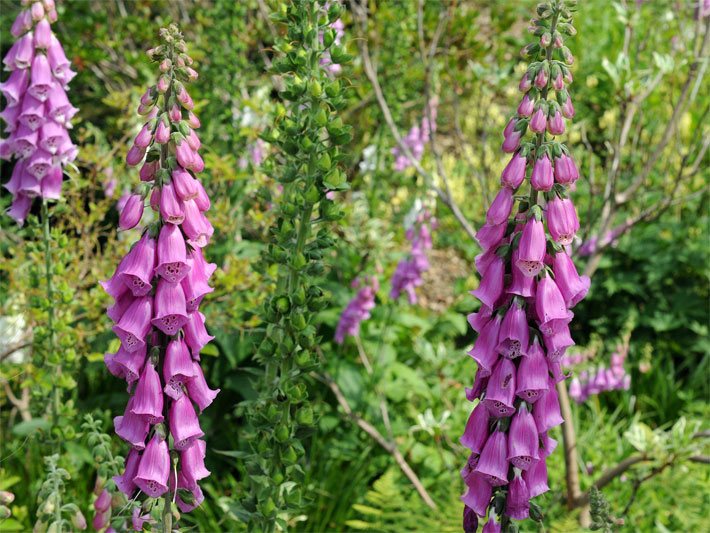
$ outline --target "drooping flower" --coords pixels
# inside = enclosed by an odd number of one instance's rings
[[[492,532],[504,530],[511,520],[523,520],[530,515],[530,499],[548,490],[546,460],[557,444],[548,433],[562,421],[556,386],[567,377],[561,364],[568,348],[574,344],[570,332],[571,310],[589,291],[589,279],[578,274],[566,250],[580,226],[567,190],[580,175],[560,137],[566,130],[565,120],[574,115],[566,85],[572,82],[568,67],[572,60],[565,47],[561,60],[548,60],[548,51],[563,47],[563,34],[572,35],[570,18],[563,1],[538,5],[539,18],[531,23],[540,40],[524,52],[531,62],[518,87],[524,94],[516,115],[505,125],[503,151],[514,154],[502,173],[500,190],[475,238],[483,250],[474,263],[481,277],[478,288],[471,293],[481,301],[481,309],[467,318],[478,336],[469,354],[479,364],[473,387],[465,389],[467,400],[478,403],[469,418],[460,443],[469,448],[470,458],[461,473],[467,488],[462,500],[469,512],[464,512],[464,528],[473,523],[470,513],[488,519],[482,531]],[[600,369],[589,382],[602,388],[614,379],[614,372]],[[519,190],[530,168],[529,196],[523,198]],[[561,24],[559,31],[549,25]]]
[[[206,447],[197,414],[210,405],[219,391],[210,389],[198,361],[203,347],[212,339],[205,327],[204,316],[199,310],[203,298],[213,290],[208,283],[216,267],[205,260],[203,248],[208,244],[213,230],[204,213],[211,207],[209,199],[196,174],[205,166],[198,152],[200,143],[194,130],[200,123],[191,111],[192,101],[184,85],[196,77],[182,37],[175,26],[160,31],[165,43],[150,51],[152,59],[164,65],[183,65],[177,69],[166,68],[157,85],[149,88],[141,99],[139,112],[147,117],[147,121],[138,133],[126,159],[129,165],[141,165],[140,176],[141,184],[122,207],[119,226],[126,230],[140,225],[145,199],[149,197],[154,221],[141,229],[141,238],[119,264],[112,278],[101,284],[115,302],[106,312],[115,323],[114,331],[121,340],[120,351],[104,356],[109,371],[135,388],[123,415],[113,420],[117,434],[131,445],[124,472],[115,478],[118,489],[131,498],[138,489],[154,499],[169,491],[182,510],[193,509],[204,497],[197,483],[209,474],[204,465]],[[179,467],[178,480],[172,475],[170,442]],[[196,496],[187,503],[188,495],[172,494],[179,489],[184,489]],[[139,514],[133,517],[133,524],[141,524],[147,519]]]
[[[34,198],[55,199],[60,197],[63,171],[64,167],[76,158],[77,150],[70,140],[68,130],[71,126],[70,120],[78,110],[70,105],[66,95],[68,84],[75,74],[69,67],[61,45],[52,32],[51,25],[58,18],[53,3],[45,2],[49,7],[45,9],[41,2],[34,2],[29,8],[21,10],[12,26],[11,34],[18,39],[9,50],[3,61],[11,76],[0,85],[0,89],[7,102],[0,116],[6,122],[5,131],[9,133],[9,137],[0,141],[0,158],[15,161],[15,168],[12,179],[4,186],[12,193],[13,201],[7,213],[22,226],[27,216]]]

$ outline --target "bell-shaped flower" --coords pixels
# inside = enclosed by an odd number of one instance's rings
[[[492,492],[492,486],[485,476],[474,472],[468,479],[466,493],[461,497],[461,501],[469,508],[473,510],[478,516],[485,516],[486,512],[491,500]]]
[[[552,165],[547,154],[544,154],[536,160],[531,175],[530,181],[533,188],[539,191],[550,191],[554,183],[554,179]]]
[[[534,403],[539,399],[543,392],[547,391],[549,387],[548,382],[548,370],[543,351],[536,337],[530,345],[527,357],[521,358],[517,372],[516,395],[528,403]]]
[[[184,202],[185,214],[185,218],[182,227],[189,240],[187,241],[194,247],[203,248],[208,244],[214,231],[212,225],[199,208],[197,204],[197,200],[189,200]]]
[[[196,376],[196,372],[191,355],[185,341],[176,339],[169,342],[167,346],[163,367],[163,377],[166,384],[164,390],[165,394],[175,400],[179,399],[183,394],[183,387],[187,385],[188,381]]]
[[[546,463],[543,459],[538,461],[534,462],[530,468],[522,473],[522,477],[528,488],[530,498],[533,498],[548,491],[549,489],[547,482],[547,470]]]
[[[547,126],[547,130],[550,134],[555,136],[563,134],[565,130],[565,122],[560,112],[556,110],[551,118],[548,118]]]
[[[182,450],[192,445],[194,441],[204,435],[199,425],[197,415],[188,395],[182,395],[181,397],[173,401],[169,413],[170,432],[173,437],[175,449]]]
[[[512,209],[513,203],[513,190],[507,187],[503,187],[496,196],[489,208],[487,212],[486,219],[488,223],[494,226],[501,225],[507,221]]]
[[[565,303],[568,308],[572,308],[585,297],[590,287],[590,279],[586,276],[579,276],[573,261],[565,251],[560,251],[553,257],[553,270],[555,277],[555,281],[564,299]]]
[[[478,288],[470,293],[477,297],[482,303],[491,308],[495,308],[497,303],[503,293],[505,269],[505,265],[502,258],[496,257],[484,273]]]
[[[522,116],[529,117],[532,115],[535,101],[530,98],[529,93],[526,93],[523,97],[517,109],[517,113]]]
[[[170,283],[179,283],[186,277],[191,270],[191,266],[188,261],[185,241],[180,229],[177,225],[171,224],[164,224],[161,229],[159,234],[157,246],[157,265],[154,272]]]
[[[132,248],[126,256],[119,269],[118,274],[119,278],[134,296],[145,296],[152,290],[152,280],[155,261],[155,252],[156,244],[155,240],[151,238],[147,231],[138,242]]]
[[[122,315],[119,321],[112,329],[120,339],[123,347],[129,352],[133,352],[146,346],[145,338],[150,330],[150,323],[153,305],[152,298],[147,296],[134,299]]]
[[[514,402],[515,398],[516,382],[516,369],[514,363],[509,359],[505,358],[501,358],[496,365],[488,382],[485,398],[482,401],[492,416],[498,418],[510,416],[515,412]]]
[[[525,157],[523,157],[519,152],[514,154],[504,169],[501,176],[501,185],[515,189],[517,189],[521,185],[525,177],[527,161]]]
[[[221,390],[219,389],[210,389],[207,383],[201,367],[197,362],[193,362],[194,377],[192,379],[188,380],[186,385],[189,396],[197,405],[200,411],[201,412],[211,404]]]
[[[514,299],[504,317],[499,334],[496,350],[505,357],[512,359],[523,355],[527,355],[529,340],[529,328],[526,313],[521,302],[517,299]]]
[[[173,224],[182,224],[185,219],[186,215],[182,201],[179,200],[176,194],[172,183],[165,183],[160,190],[160,213],[163,220],[168,223]]]
[[[489,434],[489,427],[490,415],[485,405],[479,403],[472,411],[467,422],[464,432],[460,439],[461,444],[476,454],[480,454],[487,439]]]
[[[193,358],[199,360],[199,355],[202,348],[211,341],[214,337],[209,334],[205,327],[205,318],[203,314],[198,311],[197,312],[189,313],[187,322],[184,327],[185,340],[190,348]]]
[[[522,470],[528,470],[538,459],[539,448],[538,433],[533,415],[527,409],[525,403],[522,403],[513,417],[511,423],[508,434],[508,460],[516,467]]]
[[[128,199],[120,213],[119,222],[119,229],[128,230],[134,228],[140,221],[143,215],[144,201],[142,196],[137,194],[133,194]]]
[[[539,433],[545,433],[550,429],[565,422],[560,413],[558,397],[554,385],[548,385],[548,390],[543,393],[537,402],[533,405],[533,416]]]
[[[133,399],[132,412],[150,424],[156,424],[163,421],[163,407],[164,403],[161,384],[159,376],[153,364],[149,363],[144,365],[144,368],[137,385]]]
[[[508,474],[509,464],[507,460],[507,439],[505,434],[497,429],[489,437],[480,456],[478,464],[474,471],[481,474],[488,483],[492,486],[502,486],[508,483]]]
[[[532,276],[528,276],[517,266],[519,259],[519,247],[514,249],[512,255],[511,264],[514,266],[511,268],[512,274],[512,278],[510,283],[505,290],[506,294],[517,295],[526,298],[530,298],[535,295],[536,287],[536,279]]]
[[[139,452],[135,449],[131,449],[126,459],[123,474],[115,476],[112,478],[118,489],[129,499],[133,496],[137,487],[133,481],[136,475],[140,461],[140,457]]]
[[[154,312],[154,318],[150,321],[153,325],[167,335],[171,336],[176,334],[188,321],[184,291],[179,283],[171,283],[163,279],[159,280],[155,295]]]
[[[541,105],[534,112],[530,120],[529,126],[530,130],[536,133],[542,133],[545,131],[547,123],[547,115]]]
[[[182,284],[186,299],[186,308],[188,312],[196,311],[205,295],[211,293],[214,289],[208,285],[208,279],[216,265],[206,263],[202,254],[202,250],[196,247],[191,253],[187,260],[190,267],[188,275],[182,280]]]
[[[562,199],[555,196],[547,205],[546,214],[548,228],[553,239],[559,243],[566,246],[572,243],[576,234],[579,229],[579,222],[574,204],[568,199]]]
[[[474,348],[467,353],[478,363],[479,367],[487,376],[491,375],[493,368],[499,357],[496,349],[502,318],[501,314],[496,314],[482,329],[474,344]]]
[[[555,281],[549,276],[545,276],[538,281],[535,304],[536,313],[540,323],[540,329],[544,334],[549,335],[559,331],[571,321],[573,314],[567,308],[563,297]]]
[[[126,380],[129,386],[138,380],[143,368],[146,357],[146,348],[137,350],[134,352],[128,352],[121,346],[115,354],[108,353],[104,355],[104,361],[111,374],[115,376]]]
[[[557,327],[553,333],[544,335],[544,339],[548,360],[551,362],[557,362],[563,357],[567,349],[575,344],[571,336],[568,325],[564,324]]]
[[[181,473],[185,480],[188,487],[195,487],[198,481],[207,477],[210,475],[210,471],[207,470],[204,464],[206,452],[206,444],[204,440],[198,440],[193,441],[193,444],[180,452],[180,459]]]
[[[174,189],[178,197],[181,201],[193,200],[197,198],[199,189],[198,190],[197,180],[188,172],[180,167],[177,167],[172,173],[172,181]]]
[[[170,472],[170,457],[167,442],[156,432],[143,453],[133,482],[147,495],[152,498],[157,498],[163,495],[168,489],[168,479]]]
[[[531,216],[527,221],[523,229],[522,234],[517,249],[517,260],[515,265],[526,277],[534,277],[541,271],[544,266],[544,261],[546,249],[546,238],[543,224],[535,216]]]
[[[513,479],[509,484],[506,505],[505,514],[510,517],[519,520],[523,520],[529,517],[529,508],[530,494],[527,484],[517,470]]]

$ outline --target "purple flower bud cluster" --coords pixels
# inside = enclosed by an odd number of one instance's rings
[[[6,106],[0,116],[6,122],[5,132],[10,134],[8,138],[0,141],[0,158],[16,161],[10,180],[4,186],[13,195],[13,201],[7,213],[20,224],[24,223],[34,198],[56,199],[60,198],[63,175],[62,167],[76,158],[77,148],[71,141],[67,130],[71,128],[70,121],[78,110],[71,105],[67,97],[68,84],[75,75],[60,43],[52,31],[51,26],[57,19],[54,0],[40,0],[32,2],[23,2],[24,8],[11,26],[11,33],[17,39],[4,58],[5,69],[11,73],[8,79],[0,85],[0,89],[6,100]]]
[[[360,278],[353,281],[352,288],[360,288],[355,296],[347,305],[341,316],[335,332],[335,340],[338,344],[342,344],[347,336],[358,336],[361,322],[370,318],[370,312],[375,306],[375,302],[376,294],[379,289],[379,282],[376,276]]]
[[[596,368],[582,370],[577,377],[573,377],[569,386],[569,395],[577,403],[584,403],[590,396],[613,390],[629,390],[631,383],[631,376],[627,373],[624,365],[628,352],[628,345],[620,345],[612,355],[609,368],[599,364]],[[561,362],[563,367],[571,368],[584,362],[584,357],[576,354],[564,357]]]
[[[436,229],[438,222],[429,211],[423,211],[418,215],[414,224],[406,230],[406,238],[411,244],[410,256],[400,261],[397,266],[391,280],[390,298],[397,299],[403,293],[407,294],[409,303],[413,305],[417,303],[417,297],[415,289],[423,283],[422,275],[431,267],[426,252],[432,248],[431,230]]]
[[[434,97],[429,101],[420,125],[415,125],[409,130],[408,134],[404,137],[403,141],[417,161],[421,160],[426,145],[430,139],[431,132],[436,130],[436,121],[438,106],[438,98]],[[392,153],[395,158],[394,169],[399,172],[403,171],[412,166],[409,158],[398,145],[392,148]]]
[[[177,27],[161,30],[165,44],[148,52],[153,60],[160,62],[161,75],[157,84],[146,91],[141,100],[139,114],[148,116],[148,120],[136,137],[127,157],[129,166],[141,165],[140,176],[143,183],[127,200],[121,212],[118,226],[125,230],[137,226],[141,221],[146,196],[158,220],[144,229],[140,239],[120,262],[113,276],[101,284],[114,301],[108,312],[121,343],[119,351],[105,356],[106,365],[113,375],[125,379],[132,394],[123,415],[113,419],[116,433],[131,446],[123,474],[114,478],[119,489],[131,499],[138,489],[154,499],[170,490],[183,512],[193,510],[204,498],[197,481],[209,475],[204,465],[206,447],[196,413],[210,405],[219,391],[209,389],[199,363],[201,349],[212,339],[205,327],[205,317],[198,309],[204,296],[213,291],[207,282],[217,266],[204,260],[203,249],[209,242],[214,229],[204,214],[210,207],[210,200],[196,175],[205,167],[199,154],[200,142],[194,130],[201,125],[193,112],[193,102],[183,84],[197,77]]]
[[[526,46],[540,58],[531,63],[520,85],[524,96],[516,114],[505,127],[503,151],[514,154],[502,174],[502,187],[488,210],[485,223],[476,235],[483,252],[474,260],[482,282],[472,293],[481,301],[481,309],[467,318],[478,336],[472,349],[467,353],[479,364],[472,389],[467,389],[467,399],[475,404],[460,442],[471,452],[461,473],[466,485],[464,523],[473,523],[473,515],[489,518],[482,531],[500,531],[511,519],[522,520],[531,516],[531,499],[548,490],[546,460],[558,444],[548,435],[550,430],[563,422],[556,390],[557,383],[565,379],[560,362],[567,348],[574,344],[568,327],[573,317],[572,308],[585,297],[590,285],[589,279],[579,275],[567,251],[579,228],[576,210],[566,192],[579,175],[566,147],[554,138],[565,131],[564,119],[572,116],[571,100],[564,87],[571,81],[568,65],[573,61],[565,52],[557,25],[572,28],[556,2],[538,6],[541,19],[533,22],[541,43]],[[517,191],[526,179],[530,181],[529,195]],[[534,134],[526,138],[528,129]]]

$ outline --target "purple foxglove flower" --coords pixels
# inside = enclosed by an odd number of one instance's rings
[[[45,113],[45,106],[43,102],[28,94],[26,94],[22,101],[22,109],[18,119],[19,123],[29,128],[33,131],[37,130],[46,122]]]
[[[521,470],[528,470],[538,460],[539,444],[537,429],[533,416],[522,403],[512,420],[508,434],[508,455],[507,459],[517,468]]]
[[[195,158],[196,154],[185,140],[177,145],[176,152],[176,157],[179,163],[183,168],[191,170],[195,170],[196,160]]]
[[[160,191],[160,214],[164,221],[171,224],[182,224],[186,218],[185,207],[176,194],[172,183],[165,183]]]
[[[520,82],[518,87],[521,92],[525,92],[529,91],[532,86],[532,82],[530,77],[528,73],[526,72],[521,78]]]
[[[34,198],[40,195],[41,190],[39,181],[32,175],[26,172],[22,175],[18,190],[19,193],[30,198]]]
[[[479,369],[483,371],[486,376],[490,376],[499,357],[495,349],[503,316],[496,314],[482,329],[472,349],[467,353],[479,364]]]
[[[544,339],[547,352],[547,357],[550,362],[555,362],[560,360],[565,353],[566,349],[575,344],[571,337],[568,326],[564,325],[559,327],[555,332],[549,335],[544,335]]]
[[[51,154],[55,154],[60,153],[63,146],[68,142],[70,143],[66,128],[54,121],[48,121],[43,124],[39,131],[39,146],[43,149]],[[37,147],[37,142],[33,144]]]
[[[111,494],[105,489],[103,489],[94,503],[94,509],[98,511],[103,512],[109,509],[111,505]]]
[[[172,402],[169,415],[170,429],[171,434],[174,440],[174,445],[177,450],[182,450],[191,446],[195,440],[204,435],[200,427],[195,410],[188,396],[183,394],[180,398]]]
[[[198,191],[197,197],[194,199],[197,206],[200,211],[204,212],[209,210],[211,206],[210,199],[200,181],[196,179],[196,184]]]
[[[476,373],[474,380],[473,386],[470,388],[465,388],[466,397],[468,401],[472,402],[476,399],[480,399],[481,394],[487,386],[489,379],[490,375],[490,371],[487,371],[481,368],[479,368]]]
[[[569,395],[575,402],[580,403],[583,401],[583,396],[581,383],[577,377],[574,377],[571,381],[569,387]]]
[[[209,335],[205,327],[205,318],[203,314],[199,312],[193,312],[188,315],[188,320],[184,327],[185,340],[191,350],[193,358],[199,360],[199,354],[202,348],[211,341],[214,337]]]
[[[484,447],[475,470],[475,471],[483,476],[487,483],[494,487],[508,484],[508,472],[509,464],[507,460],[507,440],[506,435],[502,432],[496,429],[489,437]]]
[[[562,199],[555,196],[547,205],[547,224],[551,235],[555,241],[565,246],[572,243],[576,234],[579,229],[579,223],[575,207],[571,200],[567,199]]]
[[[107,527],[109,524],[111,516],[111,509],[103,512],[97,512],[92,520],[92,526],[95,531],[100,531]]]
[[[513,190],[503,186],[491,204],[487,212],[486,219],[488,223],[494,226],[501,225],[507,221],[512,209],[513,203]]]
[[[188,321],[185,296],[184,292],[181,285],[177,283],[170,283],[162,278],[158,283],[155,295],[154,310],[154,318],[150,321],[153,325],[167,335],[171,336],[176,334]]]
[[[540,328],[543,333],[548,335],[560,330],[568,324],[572,318],[572,313],[568,311],[563,297],[555,281],[549,276],[544,276],[538,283],[535,303],[536,311],[540,324]]]
[[[568,97],[566,101],[561,105],[561,111],[564,117],[568,119],[572,119],[575,115],[575,111],[574,107],[570,98]]]
[[[191,111],[188,114],[188,125],[193,129],[198,129],[202,126],[197,116]]]
[[[156,274],[160,276],[166,281],[172,283],[180,283],[191,270],[191,266],[188,262],[186,252],[186,247],[184,239],[179,227],[172,224],[164,224],[161,229],[158,239],[157,248],[157,265],[154,270]]]
[[[141,507],[134,507],[132,512],[131,523],[133,530],[139,532],[144,530],[144,525],[146,522],[150,523],[154,522],[149,514],[141,514],[142,512]],[[111,533],[107,531],[106,533]]]
[[[497,520],[497,518],[494,512],[491,512],[488,522],[484,526],[481,533],[501,533],[502,527],[501,529],[501,524]]]
[[[472,313],[467,316],[467,319],[472,328],[477,332],[480,333],[485,325],[489,322],[492,314],[492,309],[484,305],[483,304],[477,313]]]
[[[201,145],[201,141],[197,135],[193,130],[191,130],[186,138],[186,140],[191,149],[196,152],[200,149]],[[252,155],[253,159],[254,157],[253,153]]]
[[[537,191],[548,191],[552,188],[554,181],[552,167],[549,157],[545,154],[536,160],[531,176],[531,184]]]
[[[516,369],[514,363],[510,360],[506,358],[501,358],[497,363],[488,382],[486,395],[482,402],[486,407],[492,416],[498,418],[510,416],[515,412],[514,404],[516,384]]]
[[[8,215],[21,225],[23,224],[30,210],[32,200],[26,196],[18,193],[13,200],[10,208],[7,212]]]
[[[166,384],[164,388],[165,394],[175,400],[179,399],[183,394],[183,388],[190,380],[196,376],[196,370],[188,348],[184,340],[171,340],[167,345],[163,371],[163,377]]]
[[[141,163],[145,157],[146,149],[135,145],[133,145],[129,150],[126,157],[126,161],[127,165],[131,166],[135,166]]]
[[[134,397],[131,397],[127,405],[123,416],[118,416],[114,418],[114,427],[118,436],[130,444],[134,450],[141,450],[145,448],[145,441],[149,428],[149,424],[141,417],[132,412]]]
[[[221,390],[219,389],[210,389],[206,381],[202,370],[200,366],[197,362],[193,362],[194,376],[192,379],[188,380],[186,384],[189,396],[197,405],[201,413],[211,404]]]
[[[564,422],[560,412],[558,397],[554,384],[548,384],[548,390],[544,392],[540,398],[533,406],[533,416],[539,433],[545,433],[550,429]]]
[[[125,258],[117,272],[120,279],[131,292],[135,296],[145,296],[151,291],[152,287],[151,283],[155,261],[155,253],[156,243],[146,232],[138,243],[135,244]]]
[[[534,101],[530,97],[528,92],[523,97],[517,109],[518,114],[522,116],[529,117],[532,115],[534,107]]]
[[[547,470],[546,463],[543,459],[538,461],[534,462],[530,468],[522,473],[522,476],[529,490],[529,497],[533,498],[548,491],[549,489],[547,482]]]
[[[565,251],[560,251],[553,257],[553,270],[556,283],[564,299],[565,304],[568,308],[572,308],[585,297],[590,287],[590,279],[586,276],[579,276],[572,260]]]
[[[193,247],[202,248],[208,245],[214,230],[206,216],[200,211],[195,199],[184,202],[185,218],[182,224],[182,228],[189,240],[188,241]]]
[[[126,459],[124,471],[122,475],[117,475],[112,478],[117,487],[126,497],[131,498],[137,488],[133,480],[137,472],[140,459],[139,452],[135,449],[131,449]]]
[[[116,325],[112,328],[121,341],[123,347],[129,352],[133,352],[137,350],[142,349],[146,346],[145,339],[150,328],[150,322],[153,305],[152,298],[145,296],[144,297],[136,298],[125,311]]]
[[[545,131],[547,123],[547,117],[545,112],[542,107],[538,107],[531,117],[529,125],[530,130],[536,133],[542,133]]]
[[[479,457],[479,453],[471,453],[464,467],[460,472],[461,476],[463,480],[467,485],[473,483],[473,476],[478,475],[473,473],[478,463]],[[488,437],[488,433],[486,430],[486,438]]]
[[[70,69],[70,63],[66,57],[63,48],[54,35],[52,38],[52,42],[47,52],[47,55],[53,76],[60,81],[63,86],[66,86],[76,74]]]
[[[519,152],[514,155],[506,166],[502,174],[501,181],[502,185],[516,190],[522,183],[525,177],[527,160]]]
[[[134,140],[134,145],[140,148],[147,148],[150,144],[153,137],[152,133],[152,129],[150,123],[146,123],[137,135]]]
[[[155,140],[160,144],[164,144],[168,142],[170,138],[170,128],[168,124],[163,120],[159,120],[157,126],[155,133]]]
[[[376,291],[378,290],[379,285],[376,277],[369,280],[365,280],[363,285],[352,300],[348,304],[343,312],[336,328],[335,336],[335,340],[338,344],[342,344],[347,336],[358,336],[361,323],[370,317],[370,312],[375,306]],[[357,286],[357,280],[355,286]]]
[[[530,495],[528,487],[525,481],[517,472],[509,485],[508,494],[506,500],[506,505],[505,514],[510,517],[519,520],[527,519],[529,515],[529,505]]]
[[[43,150],[36,150],[27,160],[26,171],[35,177],[40,180],[44,178],[53,166],[51,155]]]
[[[555,384],[560,382],[566,380],[568,376],[563,372],[562,367],[561,359],[554,361],[548,359],[548,367],[549,371],[552,375],[552,378]]]
[[[511,304],[503,320],[499,334],[496,350],[505,357],[513,359],[522,355],[527,355],[529,340],[529,330],[526,313],[522,306],[516,298]]]
[[[179,91],[177,95],[177,100],[181,103],[182,107],[188,110],[192,110],[194,107],[194,103],[192,99],[186,89],[183,86]]]
[[[532,216],[527,221],[523,229],[517,250],[518,259],[515,265],[524,275],[531,278],[537,275],[543,269],[546,249],[546,241],[544,227],[541,221]]]
[[[172,173],[172,182],[175,192],[180,200],[184,201],[197,199],[198,191],[197,180],[186,171],[178,166]]]
[[[63,174],[62,169],[54,166],[43,179],[41,183],[41,194],[43,198],[52,199],[60,199],[61,188],[63,180]]]
[[[204,460],[206,453],[206,444],[204,440],[195,440],[193,444],[180,452],[181,473],[186,482],[187,486],[191,488],[197,486],[198,481],[207,477],[210,475],[210,471],[207,470],[204,464]]]
[[[475,473],[468,477],[467,490],[465,494],[461,497],[461,501],[469,508],[480,516],[485,516],[488,507],[490,503],[492,492],[492,486],[487,480],[485,476]]]
[[[128,352],[121,346],[115,354],[106,353],[104,357],[105,364],[111,373],[115,376],[124,379],[128,382],[129,386],[138,380],[143,368],[146,357],[146,350],[142,349],[132,352]]]
[[[22,10],[17,16],[11,28],[11,33],[15,38],[20,37],[24,33],[32,28],[32,22],[31,14],[29,10]]]
[[[119,218],[119,229],[128,230],[134,228],[141,220],[143,213],[143,196],[136,194],[130,196],[123,208]]]
[[[488,268],[484,273],[478,288],[470,293],[477,297],[482,303],[491,308],[495,308],[497,302],[503,294],[503,290],[505,269],[505,265],[502,258],[498,257],[493,260]]]
[[[478,528],[478,517],[474,511],[465,505],[463,512],[463,529],[464,533],[476,533]]]
[[[561,91],[564,87],[564,79],[561,73],[561,71],[552,81],[553,88],[557,91]]]
[[[49,112],[49,117],[59,123],[65,125],[71,120],[78,111],[78,109],[72,106],[68,101],[65,90],[56,83],[48,95],[47,104],[47,108]]]
[[[534,82],[535,86],[539,89],[543,89],[547,85],[548,81],[548,73],[544,68],[540,68],[535,78]]]
[[[168,115],[169,119],[173,122],[179,122],[182,118],[182,113],[180,107],[176,104],[171,107],[171,108],[168,113]]]
[[[489,424],[490,416],[486,407],[480,402],[473,410],[467,422],[464,433],[459,440],[461,444],[476,454],[480,454],[487,439],[489,434]]]
[[[168,489],[168,479],[170,472],[170,459],[167,442],[156,432],[143,453],[133,482],[145,493],[152,498],[157,498],[164,494]]]
[[[507,137],[511,135],[515,130],[516,125],[518,120],[514,117],[508,121],[508,122],[503,132],[504,137]]]
[[[566,154],[562,154],[560,157],[555,159],[554,175],[556,183],[565,184],[573,184],[579,177],[579,173],[575,164],[572,158]]]
[[[6,81],[0,84],[0,90],[7,100],[7,109],[17,108],[21,101],[24,93],[29,85],[29,72],[26,68],[22,70],[14,70]],[[6,122],[11,123],[6,118]]]
[[[513,153],[519,148],[522,135],[521,131],[513,131],[510,135],[505,137],[502,146],[502,150],[507,153]]]
[[[478,230],[475,237],[481,247],[484,251],[498,246],[503,238],[507,226],[507,222],[496,225],[492,225],[487,223]]]
[[[552,118],[548,118],[547,129],[550,134],[555,136],[563,134],[565,130],[565,123],[560,112],[556,110]]]
[[[151,162],[145,162],[142,166],[139,173],[141,181],[151,181],[155,178],[155,174],[159,167],[159,161],[155,161]]]
[[[163,399],[162,388],[159,376],[153,364],[147,363],[144,367],[136,388],[131,411],[135,415],[139,416],[149,424],[156,424],[163,421]]]
[[[129,290],[119,281],[123,291],[116,298],[114,304],[107,308],[107,314],[112,321],[117,324],[119,322],[123,315],[130,306],[134,302],[135,298]],[[110,282],[101,282],[104,283],[111,283]]]
[[[33,37],[31,33],[27,33],[17,41],[8,52],[4,60],[3,60],[6,65],[6,70],[27,69],[32,65],[34,58],[34,52]]]
[[[488,250],[481,254],[475,257],[475,265],[478,272],[483,275],[490,265],[495,259],[497,256],[495,248],[489,248]]]
[[[511,267],[512,277],[510,284],[506,289],[506,294],[518,295],[525,298],[530,298],[534,296],[536,291],[536,281],[534,277],[529,277],[517,266]],[[517,265],[519,260],[519,248],[516,248],[512,254],[511,265]]]

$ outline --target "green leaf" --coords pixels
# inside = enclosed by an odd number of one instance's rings
[[[21,422],[15,425],[12,429],[12,433],[18,436],[23,437],[27,436],[39,430],[46,431],[50,430],[51,424],[48,420],[40,418],[37,418]]]

